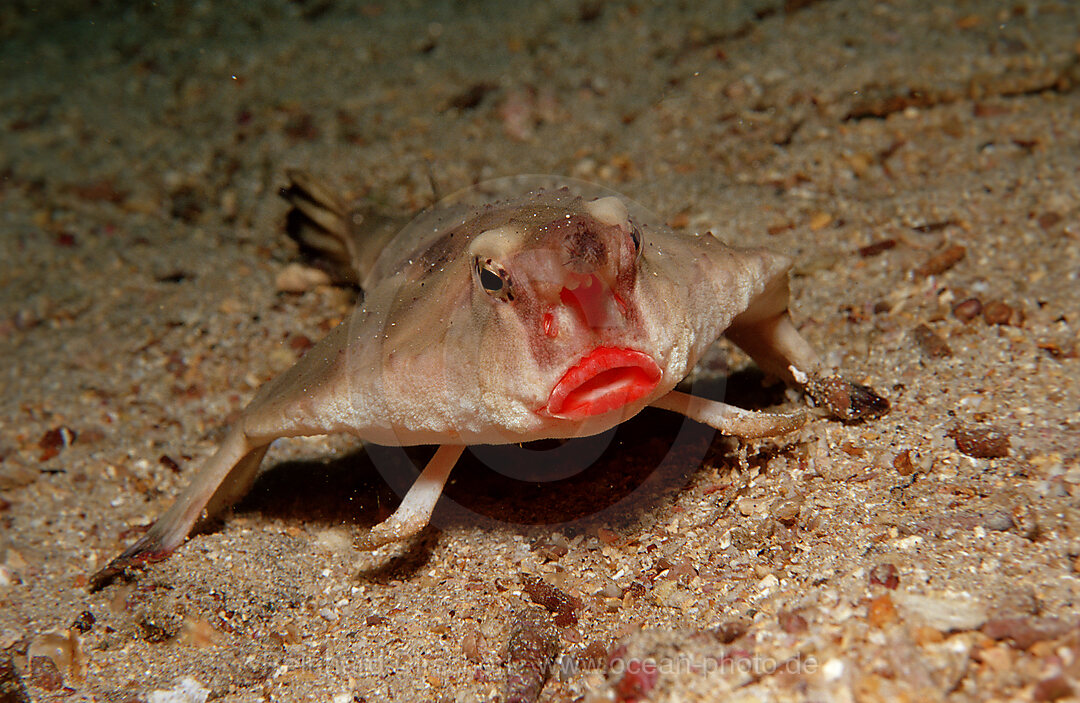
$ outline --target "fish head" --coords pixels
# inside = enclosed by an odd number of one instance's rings
[[[507,223],[481,232],[470,243],[467,254],[472,263],[472,305],[487,348],[498,351],[483,365],[491,372],[499,372],[506,397],[522,397],[519,379],[530,378],[534,381],[522,401],[550,425],[580,422],[611,413],[624,419],[626,409],[649,395],[659,384],[662,372],[643,327],[635,296],[643,243],[641,230],[631,221],[624,203],[614,195],[592,200],[565,197],[541,198],[522,207]]]
[[[585,198],[563,190],[534,192],[505,203],[492,205],[442,232],[419,252],[409,257],[390,317],[386,346],[393,359],[384,354],[389,386],[416,397],[401,419],[437,424],[430,414],[440,412],[441,425],[468,442],[502,442],[595,434],[622,422],[679,380],[665,380],[666,351],[651,330],[652,307],[643,304],[639,289],[647,228],[639,226],[620,197]],[[421,395],[430,409],[420,408]]]

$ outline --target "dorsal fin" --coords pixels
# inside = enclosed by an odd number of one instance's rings
[[[326,183],[299,169],[289,169],[285,172],[290,184],[279,192],[292,206],[286,217],[286,231],[300,246],[303,253],[330,274],[335,283],[358,286],[369,276],[380,253],[393,236],[408,222],[410,218],[383,212],[369,204],[348,204]]]

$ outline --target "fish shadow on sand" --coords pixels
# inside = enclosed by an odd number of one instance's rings
[[[543,440],[523,445],[496,445],[470,449],[462,457],[433,516],[431,525],[443,529],[471,528],[518,531],[532,535],[543,529],[558,529],[570,535],[605,528],[635,530],[652,522],[653,509],[667,497],[684,487],[706,460],[716,465],[731,463],[730,445],[713,430],[672,413],[646,407],[643,412],[600,436],[565,440]],[[359,447],[354,451],[326,461],[283,461],[265,470],[235,510],[310,526],[352,526],[363,530],[388,517],[433,451],[433,447]],[[768,407],[783,400],[783,385],[763,387],[761,372],[750,367],[722,379],[697,382],[694,392],[750,408]]]

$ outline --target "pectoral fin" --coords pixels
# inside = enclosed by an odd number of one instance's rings
[[[234,429],[218,450],[204,465],[195,479],[143,536],[90,578],[90,590],[95,591],[105,586],[126,569],[141,564],[161,560],[173,552],[185,539],[202,514],[213,515],[246,493],[268,448],[270,443],[257,444],[245,436],[242,431]]]
[[[248,491],[270,443],[281,437],[311,436],[350,431],[354,426],[346,396],[348,384],[342,380],[346,371],[344,341],[349,329],[344,323],[331,332],[290,369],[263,387],[245,410],[218,449],[201,467],[189,486],[139,540],[90,578],[91,591],[99,589],[128,567],[164,558],[181,544],[201,516],[211,517],[234,502]]]
[[[787,414],[750,411],[723,403],[676,391],[672,391],[650,404],[653,406],[675,412],[712,427],[725,434],[746,439],[768,437],[785,434],[801,427],[808,420],[808,413],[800,412]]]
[[[761,307],[753,307],[734,321],[724,334],[751,356],[763,371],[802,389],[819,405],[825,408],[832,416],[845,422],[857,422],[884,415],[890,408],[889,401],[868,386],[853,383],[839,375],[825,372],[818,356],[794,326],[786,309],[786,287],[782,297],[765,298],[760,303],[774,307],[783,306],[778,313],[765,309],[766,315],[759,315]]]

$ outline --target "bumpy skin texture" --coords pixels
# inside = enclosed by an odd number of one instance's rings
[[[750,412],[672,390],[722,333],[746,350],[764,370],[804,389],[837,417],[851,422],[884,413],[889,404],[872,390],[821,373],[818,357],[795,329],[788,315],[787,258],[766,250],[730,248],[711,234],[679,234],[650,220],[619,197],[584,198],[563,189],[538,191],[481,207],[450,206],[420,217],[392,238],[386,219],[351,213],[325,188],[305,174],[292,173],[293,185],[285,194],[296,208],[290,222],[299,238],[351,267],[365,294],[354,313],[287,371],[262,388],[189,487],[143,537],[91,580],[95,589],[132,564],[163,557],[180,545],[200,515],[215,513],[245,493],[271,440],[281,437],[347,432],[371,442],[390,445],[433,444],[442,445],[395,513],[363,540],[370,547],[410,537],[426,525],[451,469],[466,445],[512,443],[545,438],[585,436],[605,431],[652,403],[740,437],[772,436],[799,428],[807,416]]]

